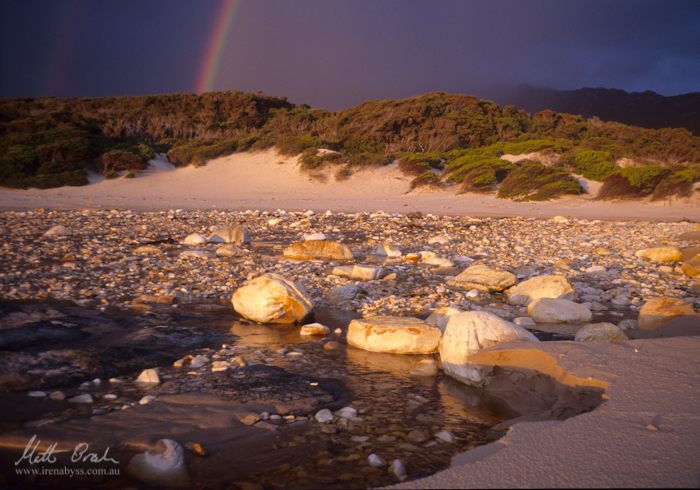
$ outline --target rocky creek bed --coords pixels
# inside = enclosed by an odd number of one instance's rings
[[[404,355],[369,352],[345,344],[350,319],[377,314],[426,317],[438,307],[483,311],[528,327],[541,340],[572,340],[582,324],[533,322],[526,305],[511,304],[503,293],[454,286],[464,268],[477,264],[510,271],[518,281],[550,273],[565,276],[576,291],[576,299],[592,312],[588,322],[612,322],[634,338],[641,305],[654,296],[684,301],[690,309],[699,306],[698,287],[688,266],[697,251],[698,230],[693,223],[611,222],[584,220],[492,219],[423,215],[266,212],[172,211],[138,213],[118,210],[1,212],[3,253],[0,257],[0,372],[3,474],[9,475],[12,456],[35,433],[69,447],[84,439],[99,447],[114,447],[123,465],[164,436],[184,445],[190,484],[215,487],[258,485],[264,487],[363,487],[390,484],[404,477],[418,478],[449,466],[452,455],[500,437],[513,417],[544,412],[559,419],[592,409],[603,400],[599,392],[567,393],[569,403],[552,413],[558,387],[531,374],[506,375],[490,391],[467,386],[438,371],[428,375],[415,373],[421,360],[439,359],[432,355]],[[315,321],[331,328],[326,336],[301,336],[297,325],[257,325],[240,318],[231,307],[231,293],[262,273],[279,273],[305,286],[313,303]],[[306,238],[340,241],[353,249],[351,259],[298,260],[284,257],[288,245]],[[233,222],[246,226],[251,239],[234,245],[183,239],[196,232],[206,237],[214,226]],[[676,248],[682,256],[670,261],[649,260],[636,251],[661,245]],[[157,367],[159,384],[143,385],[134,382],[141,370]],[[524,402],[529,384],[535,377],[541,400]],[[124,480],[104,477],[89,479],[96,486],[120,486]],[[60,487],[66,480],[38,478],[33,483]],[[391,464],[398,459],[404,467],[404,476]]]

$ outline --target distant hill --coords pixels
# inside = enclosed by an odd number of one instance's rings
[[[636,92],[627,92],[623,90],[606,88],[583,88],[575,90],[559,90],[523,85],[494,98],[501,103],[514,105],[533,113],[546,109],[589,117],[596,116],[605,121],[615,121],[646,128],[685,128],[696,135],[700,135],[700,91],[674,96],[664,96],[652,91]]]

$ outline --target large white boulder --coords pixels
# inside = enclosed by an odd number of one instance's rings
[[[417,318],[405,317],[377,316],[352,320],[348,328],[347,341],[349,345],[368,351],[401,354],[429,354],[437,351],[440,341],[441,333],[440,329]]]
[[[521,305],[527,305],[536,299],[543,298],[560,298],[573,300],[575,296],[574,289],[565,277],[560,275],[543,275],[531,278],[512,287],[506,291],[507,300],[510,304]]]
[[[313,308],[311,298],[302,286],[278,274],[268,273],[253,279],[245,283],[242,287],[235,291],[232,297],[232,303],[234,310],[244,317],[258,323],[275,323],[282,324],[300,322],[312,312]]]
[[[541,298],[533,301],[528,307],[528,314],[538,323],[579,323],[590,322],[592,318],[592,312],[585,306],[566,299],[550,298]]]
[[[439,351],[444,370],[450,376],[470,385],[482,385],[492,371],[492,367],[471,364],[469,360],[470,356],[481,350],[501,343],[515,340],[538,341],[536,337],[526,330],[491,313],[483,311],[468,311],[452,316],[447,324],[440,345]]]
[[[184,450],[178,442],[170,439],[160,439],[153,450],[132,457],[127,467],[127,472],[138,480],[158,486],[175,487],[186,487],[190,482],[185,463]]]
[[[209,242],[216,243],[230,243],[240,245],[250,243],[250,236],[247,228],[237,224],[233,225],[226,224],[228,225],[222,225],[214,228],[208,239]]]
[[[448,322],[451,317],[458,314],[462,312],[459,308],[448,306],[446,307],[439,307],[432,311],[430,315],[426,318],[425,322],[437,326],[443,332]]]
[[[475,289],[484,292],[491,292],[502,291],[514,285],[516,281],[516,276],[510,272],[492,268],[485,265],[474,265],[466,269],[452,280],[448,281],[448,285],[469,290]]]

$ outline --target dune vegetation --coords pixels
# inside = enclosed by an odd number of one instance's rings
[[[684,129],[646,129],[546,110],[531,115],[512,106],[500,107],[494,103],[464,95],[433,93],[402,100],[374,100],[337,113],[289,103],[285,98],[238,92],[82,99],[30,98],[0,100],[0,185],[21,188],[87,184],[87,171],[96,171],[110,177],[140,172],[157,151],[167,153],[169,160],[177,166],[206,164],[208,160],[231,153],[275,147],[284,155],[301,155],[302,169],[311,170],[326,165],[338,165],[337,176],[347,178],[356,167],[397,163],[401,170],[415,179],[411,187],[455,185],[462,192],[498,192],[498,196],[519,199],[549,199],[584,192],[572,174],[603,182],[600,198],[637,198],[650,196],[655,199],[690,195],[694,183],[700,180],[700,139]],[[546,162],[512,163],[500,158],[504,155],[526,155],[533,161],[532,154],[548,157]],[[635,163],[622,169],[617,162],[624,158]]]

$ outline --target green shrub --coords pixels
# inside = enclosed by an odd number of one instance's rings
[[[667,199],[673,197],[691,197],[694,183],[700,181],[700,166],[696,166],[674,171],[664,177],[657,185],[652,195],[652,200],[656,200]]]
[[[353,171],[351,167],[352,166],[346,165],[342,167],[335,173],[335,180],[338,181],[342,181],[347,180],[352,176],[353,172]]]
[[[498,197],[519,200],[532,200],[537,201],[553,199],[568,194],[581,194],[583,190],[579,182],[564,170],[543,165],[537,162],[527,161],[521,161],[507,175],[499,187]]]
[[[653,193],[656,187],[671,171],[670,169],[656,166],[643,166],[641,167],[632,167],[621,169],[610,176],[605,180],[597,196],[598,199],[614,199],[637,198],[647,196]]]
[[[571,167],[575,173],[577,173],[588,179],[602,182],[620,168],[614,163],[612,153],[605,151],[583,150],[568,156],[563,159],[564,164]]]
[[[299,160],[301,164],[301,168],[305,170],[309,170],[317,168],[328,162],[337,162],[343,159],[343,155],[341,153],[333,151],[324,151],[314,148],[309,148],[303,151]]]
[[[411,181],[410,186],[410,190],[413,190],[419,187],[427,186],[434,187],[440,186],[440,177],[431,171],[427,171],[422,174],[416,177]]]
[[[517,155],[549,150],[559,153],[561,153],[569,150],[573,145],[570,140],[560,139],[552,139],[546,138],[544,139],[533,139],[522,141],[507,142],[503,144],[503,152],[506,154],[510,154]]]
[[[322,141],[317,137],[306,134],[295,136],[287,136],[279,138],[275,141],[275,145],[281,154],[289,156],[295,156],[310,148],[320,148],[322,145]]]

